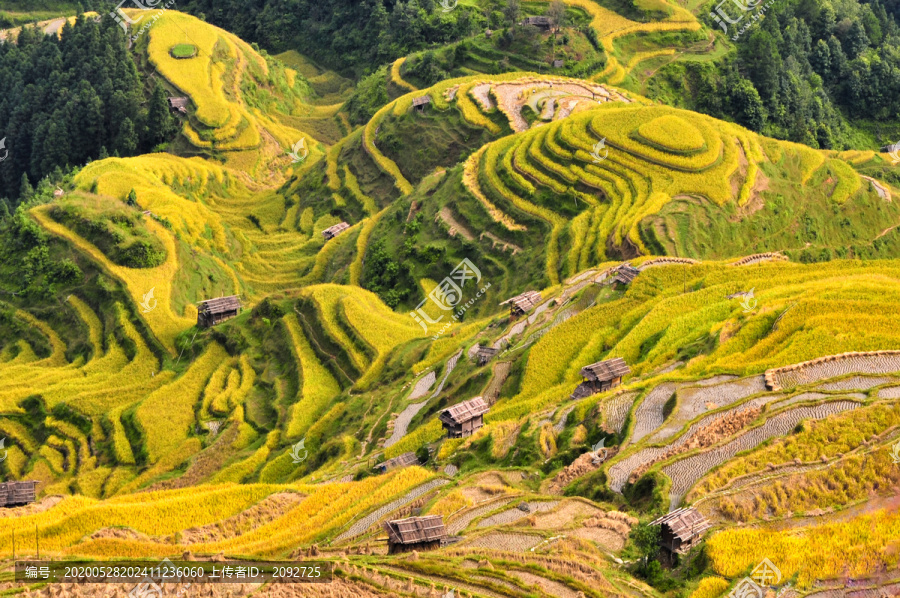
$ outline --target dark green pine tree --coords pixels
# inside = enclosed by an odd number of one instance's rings
[[[22,177],[19,192],[19,203],[29,200],[34,194],[34,189],[31,184],[26,173],[22,173]]]
[[[121,156],[129,156],[134,154],[138,146],[138,137],[133,123],[131,119],[127,117],[121,121],[114,145],[115,153]]]
[[[147,123],[145,146],[148,150],[170,139],[176,133],[176,124],[175,119],[169,111],[166,94],[161,84],[157,82],[155,86],[148,106]]]

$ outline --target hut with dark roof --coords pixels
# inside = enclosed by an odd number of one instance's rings
[[[376,465],[376,467],[382,474],[392,470],[419,464],[419,460],[414,452],[407,452]]]
[[[500,305],[509,304],[510,308],[510,319],[516,319],[524,315],[541,302],[541,294],[536,291],[527,291],[501,303]]]
[[[440,413],[439,418],[448,434],[448,438],[460,438],[469,436],[483,426],[483,414],[490,410],[483,397],[479,396],[444,410]]]
[[[684,507],[671,512],[651,522],[650,525],[661,525],[660,546],[672,553],[684,554],[699,543],[705,531],[712,527],[708,520],[692,507]]]
[[[388,535],[388,553],[393,554],[415,550],[427,550],[439,548],[442,541],[447,538],[447,532],[441,516],[437,515],[419,517],[413,517],[385,522],[383,526]]]
[[[187,108],[190,100],[186,97],[168,97],[167,100],[170,110],[183,114],[187,114]]]
[[[500,350],[491,347],[485,346],[479,346],[478,350],[476,351],[475,356],[476,360],[479,365],[484,365],[490,361]]]
[[[574,398],[581,398],[609,390],[621,384],[622,378],[632,372],[623,358],[613,358],[608,360],[602,361],[583,367],[581,371],[583,382],[576,389],[572,396]]]
[[[546,16],[531,16],[526,18],[520,23],[524,26],[533,26],[543,31],[549,31],[551,27],[552,23],[550,18]]]
[[[431,102],[431,97],[428,95],[424,95],[413,99],[412,104],[413,109],[421,112],[424,111],[425,106]]]
[[[635,279],[640,272],[639,270],[630,264],[626,263],[618,267],[613,282],[627,285]]]
[[[29,504],[35,501],[36,495],[36,486],[38,482],[34,480],[26,481],[13,481],[0,483],[0,507],[15,507]]]
[[[202,301],[198,305],[197,327],[207,328],[238,315],[241,309],[241,304],[238,296],[228,296]]]
[[[323,230],[322,233],[324,240],[327,241],[332,239],[346,230],[350,227],[348,223],[344,222],[339,223],[331,226]]]

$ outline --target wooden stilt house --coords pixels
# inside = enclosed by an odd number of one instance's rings
[[[0,483],[0,507],[12,507],[25,505],[34,502],[36,497],[36,486],[38,482],[33,480],[27,481],[13,481]]]
[[[208,328],[238,315],[241,309],[240,299],[236,296],[227,296],[203,301],[198,304],[198,308],[197,327]]]
[[[419,460],[414,452],[407,452],[376,465],[376,469],[383,473],[400,468],[419,464]]]
[[[449,438],[460,438],[469,436],[483,426],[483,414],[490,410],[484,399],[479,396],[446,409],[440,413],[439,418],[447,432]]]
[[[586,366],[581,369],[583,381],[576,389],[572,396],[574,398],[581,398],[609,390],[621,384],[622,378],[631,372],[630,368],[622,358],[614,358]]]
[[[327,241],[332,239],[346,230],[350,227],[348,223],[344,222],[340,222],[325,229],[322,233],[324,240]]]
[[[690,507],[684,507],[671,512],[651,522],[650,525],[661,525],[660,546],[673,553],[684,554],[699,543],[703,535],[711,526],[708,520],[703,517],[699,512]]]
[[[541,296],[539,292],[535,291],[527,291],[501,303],[500,305],[509,304],[510,310],[510,319],[516,319],[526,314],[541,302]]]
[[[413,517],[385,522],[383,526],[388,534],[388,553],[393,554],[415,550],[429,550],[439,548],[442,541],[446,539],[447,533],[442,517],[437,515],[419,517]]]

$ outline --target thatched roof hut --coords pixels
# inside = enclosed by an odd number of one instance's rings
[[[447,533],[442,517],[437,515],[419,517],[411,517],[404,519],[385,522],[383,526],[388,535],[389,554],[408,551],[438,548],[442,540],[446,539]]]
[[[536,291],[525,291],[525,292],[509,299],[499,305],[510,304],[510,314],[511,318],[516,318],[524,315],[540,303],[541,299],[541,294]]]
[[[349,224],[345,222],[341,222],[331,226],[323,230],[322,233],[324,240],[327,241],[333,238],[350,228]]]
[[[241,304],[240,299],[236,296],[227,296],[203,301],[198,304],[198,313],[197,326],[207,328],[238,315],[241,309]]]
[[[0,483],[0,507],[11,507],[25,505],[34,502],[36,497],[36,486],[39,481],[31,480],[26,481],[13,481]]]
[[[189,104],[189,99],[186,97],[168,97],[167,100],[170,110],[176,111],[182,114],[187,114],[187,108]]]
[[[576,389],[572,396],[574,398],[583,398],[601,392],[607,391],[621,384],[623,377],[631,373],[630,368],[622,358],[614,358],[585,366],[581,370],[583,381]]]
[[[414,452],[407,452],[379,464],[375,467],[383,473],[400,468],[419,464],[419,460]]]
[[[444,410],[440,413],[439,418],[447,432],[449,438],[459,438],[469,436],[483,426],[483,415],[490,409],[483,397],[479,396],[463,402]]]
[[[691,507],[683,507],[672,512],[651,522],[650,525],[661,525],[661,546],[674,553],[685,553],[700,542],[703,533],[712,527],[711,523],[696,510]]]

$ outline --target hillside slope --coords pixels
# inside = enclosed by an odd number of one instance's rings
[[[799,597],[821,591],[848,594],[847,574],[877,592],[895,588],[900,374],[898,223],[887,158],[869,151],[831,152],[766,138],[733,124],[659,104],[609,83],[632,76],[614,42],[632,34],[700,29],[686,9],[647,1],[659,18],[646,24],[579,0],[601,37],[607,63],[597,81],[536,73],[470,74],[420,89],[402,85],[402,62],[391,70],[392,84],[406,89],[353,131],[343,109],[346,82],[292,54],[284,56],[315,81],[201,19],[167,9],[131,49],[143,69],[156,72],[172,97],[186,97],[179,136],[164,153],[94,161],[61,180],[58,194],[48,182],[0,224],[0,470],[3,480],[36,480],[38,503],[0,511],[0,594],[17,592],[5,570],[24,553],[62,558],[214,557],[332,561],[337,580],[302,596],[433,596],[452,592],[480,597],[723,596],[765,557],[773,561]],[[650,520],[689,504],[713,525],[698,548],[660,563]],[[442,515],[452,540],[435,551],[388,555],[382,523],[415,514]],[[448,438],[439,416],[444,409],[478,396],[488,405],[483,427],[467,438]],[[582,386],[584,366],[615,357],[629,365],[621,384],[593,395]],[[196,326],[199,300],[237,294],[243,306],[238,316],[208,328]],[[274,585],[226,588],[199,583],[203,595],[301,595]],[[527,290],[539,293],[525,313],[511,313],[507,300]],[[26,583],[28,595],[48,596],[69,590]],[[327,241],[321,232],[340,221],[349,227]],[[392,469],[388,460],[401,456],[412,465]],[[75,595],[103,593],[91,585]]]

